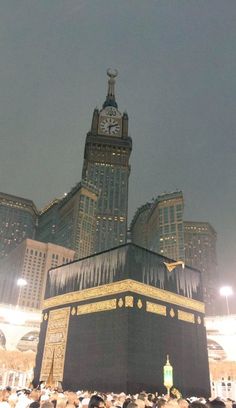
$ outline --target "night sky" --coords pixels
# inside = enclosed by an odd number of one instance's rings
[[[83,155],[86,133],[90,129],[93,110],[96,106],[101,107],[107,92],[107,68],[117,68],[119,72],[116,84],[116,97],[120,111],[127,110],[129,117],[129,131],[133,141],[129,196],[129,222],[138,207],[163,192],[170,192],[178,189],[183,191],[185,200],[185,220],[209,221],[218,233],[218,261],[222,282],[236,285],[236,136],[236,0],[230,0],[16,0],[0,1],[0,129],[1,133],[0,164],[0,191],[32,199],[39,209],[52,199],[70,190],[81,178]]]

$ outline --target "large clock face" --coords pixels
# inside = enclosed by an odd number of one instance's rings
[[[109,118],[105,118],[101,121],[100,126],[101,130],[105,133],[109,135],[116,135],[120,130],[120,126],[117,120],[111,117],[107,117]]]

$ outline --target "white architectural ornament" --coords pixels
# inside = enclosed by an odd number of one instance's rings
[[[29,341],[34,347],[38,344],[35,338],[35,344],[33,344],[34,339],[30,335],[30,333],[34,333],[37,338],[36,334],[39,333],[41,318],[41,313],[39,310],[35,311],[28,311],[23,309],[16,306],[5,305],[1,304],[0,307],[0,323],[1,343],[1,347],[7,350],[14,350],[18,349],[19,342],[23,338],[29,334]],[[27,346],[25,343],[25,350],[27,350]]]

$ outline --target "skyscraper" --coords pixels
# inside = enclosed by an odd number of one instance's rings
[[[36,236],[37,240],[44,242],[50,242],[74,250],[76,258],[81,258],[90,255],[94,253],[95,232],[96,224],[96,205],[99,192],[96,187],[91,184],[84,181],[81,181],[74,186],[63,198],[54,200],[45,207],[39,214],[38,226]]]
[[[54,243],[56,242],[56,235],[58,223],[58,205],[60,201],[60,199],[55,199],[50,202],[40,211],[39,212],[38,220],[38,224],[36,232],[36,240],[43,242],[47,242]]]
[[[98,191],[96,187],[84,181],[81,181],[62,199],[58,205],[58,223],[56,233],[56,243],[63,246],[74,250],[76,258],[80,258],[85,257],[94,253],[95,234],[96,222],[96,215],[95,215],[98,196]]]
[[[46,281],[47,273],[50,268],[73,261],[75,253],[74,251],[57,245],[44,243],[29,239],[26,239],[14,249],[11,252],[11,253],[2,260],[0,266],[1,283],[0,290],[0,303],[6,303],[19,306],[25,308],[36,309],[40,309],[43,298]],[[17,283],[18,279],[22,279],[26,282],[24,286],[18,286]]]
[[[186,265],[196,268],[202,272],[203,294],[206,307],[206,314],[213,315],[219,312],[216,307],[219,283],[219,278],[217,270],[216,241],[217,235],[213,227],[207,222],[185,221],[183,219],[184,199],[181,191],[171,193],[166,193],[158,196],[156,200],[147,203],[138,208],[133,218],[130,229],[131,237],[132,242],[143,247],[178,261],[179,260],[184,261]]]
[[[153,202],[147,202],[147,203],[143,205],[137,209],[131,223],[130,230],[130,232],[131,242],[135,243],[135,244],[145,248],[149,248],[149,237],[148,220],[151,210],[153,206]]]
[[[184,236],[183,217],[184,203],[183,194],[180,190],[172,193],[165,193],[158,196],[156,204],[149,218],[150,238],[150,248],[163,255],[176,260],[185,260],[184,247]],[[158,233],[156,236],[155,225],[155,224],[159,224]],[[157,235],[157,241],[155,240]]]
[[[157,199],[150,203],[147,203],[139,208],[136,213],[131,224],[131,236],[132,242],[175,260],[184,260],[184,239],[183,216],[184,203],[182,191],[177,191],[170,193],[165,193],[158,196]]]
[[[216,230],[207,222],[185,221],[184,226],[185,256],[186,264],[198,269],[202,272],[203,289],[204,299],[206,306],[206,314],[217,314],[215,299],[216,300],[218,294],[219,278],[217,270],[216,241],[217,237]]]
[[[38,213],[33,201],[23,198],[3,193],[0,193],[0,258],[6,255],[20,243],[27,238],[34,238],[35,234],[37,218]]]
[[[130,171],[129,159],[132,148],[132,141],[128,134],[128,114],[119,112],[115,96],[115,78],[118,72],[109,70],[107,72],[109,78],[108,83],[108,90],[106,99],[101,110],[95,109],[93,115],[91,129],[88,133],[86,139],[82,177],[85,180],[93,184],[98,188],[100,192],[97,204],[96,217],[97,221],[96,230],[96,238],[95,251],[97,252],[126,243],[128,200],[128,182]]]

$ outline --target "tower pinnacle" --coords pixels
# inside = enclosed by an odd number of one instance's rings
[[[115,69],[113,70],[109,68],[108,70],[107,68],[107,74],[109,78],[108,81],[108,90],[105,102],[104,101],[103,108],[104,108],[108,106],[112,106],[116,108],[118,107],[118,106],[115,99],[115,78],[118,74],[118,71]]]

